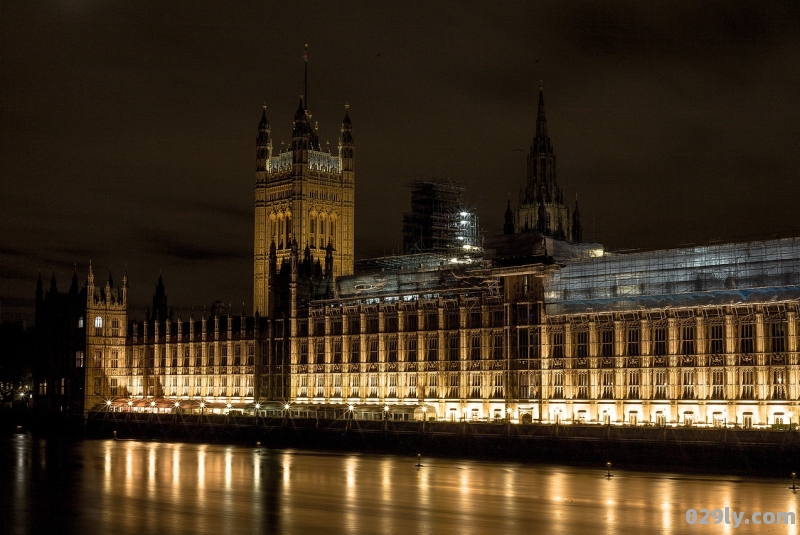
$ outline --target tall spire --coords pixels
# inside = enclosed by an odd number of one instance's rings
[[[303,100],[304,110],[306,111],[308,110],[307,101],[308,79],[308,45],[306,42],[303,54],[304,66],[304,96]]]
[[[543,96],[543,90],[541,86],[540,87],[537,116],[536,129],[536,138],[548,138],[547,127],[547,123],[545,114],[545,110]]]

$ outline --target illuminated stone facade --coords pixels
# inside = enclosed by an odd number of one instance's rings
[[[354,143],[352,125],[347,110],[341,126],[337,157],[321,149],[316,129],[311,126],[311,116],[301,100],[295,115],[291,145],[274,156],[270,128],[265,109],[258,127],[255,195],[254,310],[264,316],[272,315],[268,289],[270,284],[268,264],[270,248],[274,245],[278,263],[288,260],[293,241],[301,249],[308,247],[313,257],[321,261],[329,244],[333,249],[335,276],[353,273],[354,251]]]
[[[86,408],[105,403],[123,410],[255,410],[256,403],[304,411],[374,407],[378,414],[413,416],[418,419],[644,425],[713,425],[770,426],[798,422],[798,312],[800,308],[800,238],[617,255],[605,253],[601,246],[554,239],[563,233],[580,242],[568,210],[555,212],[539,233],[517,220],[514,240],[533,240],[525,258],[459,261],[445,257],[408,267],[397,256],[384,268],[376,258],[372,272],[353,275],[353,157],[350,119],[345,114],[338,158],[320,152],[303,103],[296,113],[292,150],[273,157],[265,114],[259,127],[256,185],[255,311],[251,318],[216,309],[203,318],[172,319],[167,312],[164,289],[158,290],[151,318],[132,322],[127,307],[127,281],[97,290],[90,267],[87,296]],[[547,137],[539,125],[537,139]]]

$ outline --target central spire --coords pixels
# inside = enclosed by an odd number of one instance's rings
[[[307,113],[308,108],[307,103],[308,77],[308,44],[305,44],[304,52],[302,56],[304,61],[304,92],[303,103],[304,109]]]
[[[545,114],[545,110],[543,96],[543,89],[540,85],[540,87],[536,127],[536,138],[544,138],[548,137],[547,128],[547,123]]]

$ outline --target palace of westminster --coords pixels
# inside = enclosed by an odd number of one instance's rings
[[[253,315],[249,317],[218,306],[202,316],[179,317],[171,312],[161,276],[145,319],[134,319],[128,306],[128,280],[97,282],[90,263],[85,286],[74,275],[69,292],[58,292],[54,276],[46,290],[39,279],[36,298],[37,362],[34,372],[35,403],[51,410],[88,410],[103,404],[111,410],[209,412],[258,411],[272,407],[299,415],[357,413],[357,417],[424,420],[645,425],[729,425],[757,427],[791,423],[798,415],[798,310],[800,306],[800,238],[618,254],[607,253],[601,245],[583,243],[578,206],[568,207],[556,179],[556,157],[548,135],[543,98],[540,90],[535,133],[528,156],[527,177],[516,207],[506,206],[504,234],[479,238],[476,217],[458,203],[462,187],[446,180],[415,183],[411,215],[404,218],[405,255],[354,262],[354,205],[355,167],[353,126],[346,110],[336,154],[322,149],[303,98],[295,114],[290,147],[275,152],[266,110],[259,121],[256,142]]]

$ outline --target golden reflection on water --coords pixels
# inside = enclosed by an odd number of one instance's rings
[[[39,460],[51,454],[48,445],[16,437],[5,444],[9,449],[5,469],[10,476],[6,528],[18,532],[44,532],[41,522],[48,520],[66,532],[161,533],[492,533],[663,533],[797,533],[797,526],[743,525],[736,529],[731,525],[691,526],[686,523],[686,509],[725,509],[749,514],[755,511],[797,511],[797,496],[787,489],[790,481],[707,476],[699,477],[614,471],[612,479],[605,478],[602,463],[595,469],[424,459],[423,467],[416,467],[416,458],[358,455],[331,455],[228,446],[125,441],[84,441],[73,446],[74,465]],[[47,498],[56,488],[66,497],[60,510]],[[44,474],[72,465],[69,473]],[[58,487],[47,486],[52,479],[64,482]],[[47,514],[38,513],[47,501]]]

